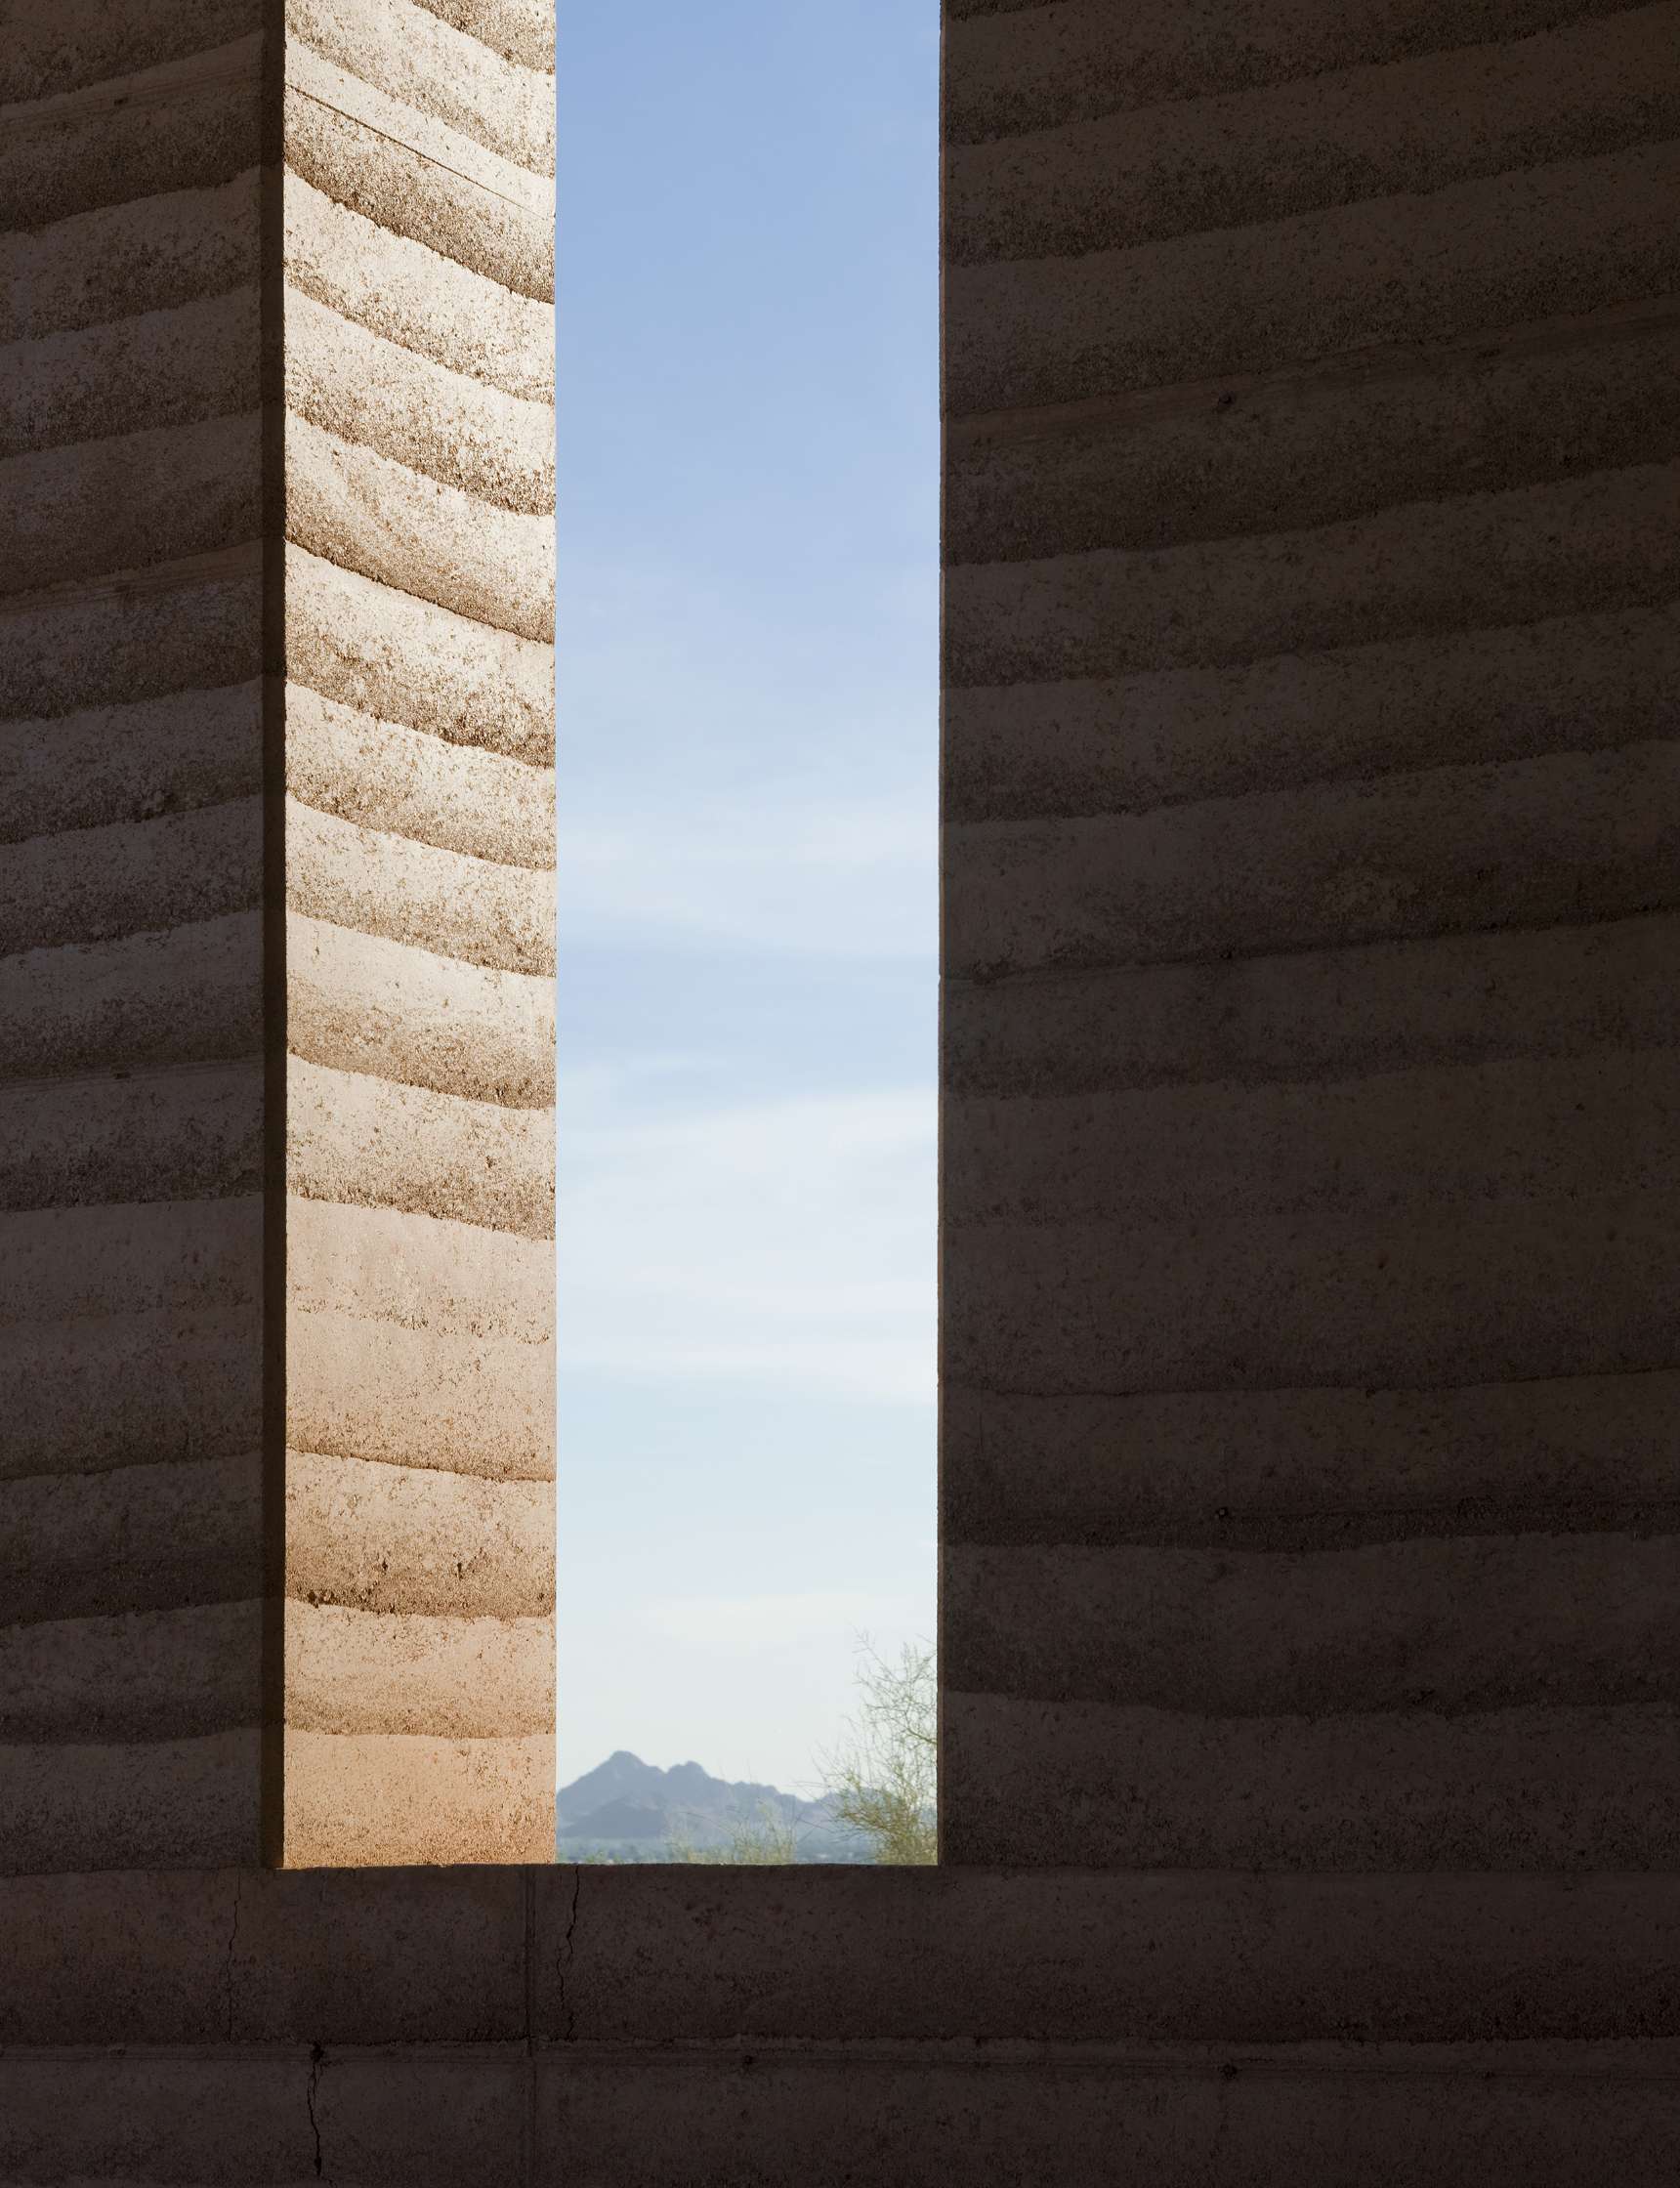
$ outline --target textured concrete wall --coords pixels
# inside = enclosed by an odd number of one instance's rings
[[[287,975],[284,1841],[286,1863],[541,1859],[552,1852],[554,1758],[553,1501],[553,56],[544,5],[436,11],[413,0],[287,0],[284,228]]]
[[[530,0],[435,9],[407,0],[73,2],[7,15],[0,102],[0,1868],[538,1857],[552,1845],[552,26]]]
[[[954,1861],[1339,1870],[1588,1870],[1671,1864],[1680,1816],[1680,1698],[1675,986],[1680,967],[1680,8],[1540,0],[989,6],[947,4],[945,105],[944,1455],[945,1855]]]
[[[263,1692],[264,801],[264,475],[261,407],[261,32],[258,6],[144,5],[8,9],[0,59],[0,1868],[256,1860],[260,1843]]]
[[[1674,714],[1675,223],[1661,200],[1676,14],[1533,0],[950,6],[947,27],[945,1868],[915,1872],[494,1869],[271,1874],[257,1869],[256,1726],[290,1767],[280,1852],[510,1851],[518,1832],[547,1558],[545,1280],[547,704],[544,571],[525,558],[546,499],[546,359],[529,339],[548,272],[522,174],[544,171],[540,114],[504,90],[553,60],[530,0],[299,8],[283,189],[217,179],[228,125],[127,139],[142,186],[64,212],[101,164],[8,131],[7,502],[25,518],[3,607],[5,1344],[2,1864],[133,1863],[137,1872],[0,1879],[0,2181],[900,2188],[1148,2180],[1153,2188],[1668,2186],[1680,2138],[1673,1739],[1673,801],[1660,771]],[[10,39],[6,97],[32,103],[238,41],[253,25],[221,0],[78,0]],[[254,409],[265,384],[256,268],[285,294],[255,523],[212,509],[239,466],[189,435]],[[170,205],[166,149],[212,165]],[[226,1680],[228,1736],[183,1724]]]
[[[348,2187],[766,2188],[937,2188],[1150,2182],[1151,2188],[1429,2187],[1522,2179],[1541,2188],[1667,2188],[1680,2123],[1680,2041],[1671,1972],[1680,1943],[1680,1894],[1673,1878],[1117,1876],[978,1872],[528,1870],[11,1879],[0,1890],[0,2181],[134,2184],[324,2180]]]

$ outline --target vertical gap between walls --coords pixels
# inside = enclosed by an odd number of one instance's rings
[[[286,1154],[285,703],[284,120],[286,0],[264,0],[261,80],[259,338],[261,418],[263,843],[262,1013],[264,1064],[262,1301],[262,1468],[263,1601],[261,1659],[260,1860],[266,1867],[283,1867],[285,1854],[284,1770],[286,1493]]]

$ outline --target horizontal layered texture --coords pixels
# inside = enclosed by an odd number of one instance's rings
[[[1311,0],[1281,7],[1264,0],[1158,0],[1120,11],[1105,0],[1032,0],[1025,7],[987,6],[981,0],[949,0],[945,12],[945,137],[950,147],[978,144],[1171,103],[1185,106],[1225,94],[1323,78],[1333,101],[1335,76],[1365,66],[1404,62],[1497,41],[1514,41],[1620,12],[1615,0],[1352,0],[1335,8]]]
[[[17,1578],[0,1621],[0,1867],[286,1860],[516,1859],[548,1852],[552,1776],[553,684],[552,27],[527,0],[296,0],[282,31],[248,6],[68,0],[8,40],[0,126],[0,490],[15,520],[0,550],[0,1536]]]
[[[506,31],[525,10],[431,11],[412,0],[292,0],[288,15],[285,180],[287,634],[285,870],[288,914],[287,1359],[283,1858],[290,1864],[541,1859],[551,1847],[553,1723],[553,757],[552,76]]]
[[[261,30],[262,0],[129,0],[115,8],[106,0],[62,0],[52,10],[21,10],[10,29],[0,79],[0,102],[25,108],[35,103],[105,85],[120,95],[124,75],[172,63],[190,63],[228,44]]]
[[[1667,1457],[1676,1371],[1673,978],[1680,969],[1680,540],[1676,11],[1539,1],[1145,10],[1060,0],[1034,8],[950,7],[946,37],[943,1424],[944,1850],[956,1862],[1377,1869],[1638,1867],[1665,1861],[1679,1788],[1671,1732],[1680,1505]]]
[[[9,1579],[0,1620],[0,1868],[252,1862],[259,1849],[263,1558],[263,969],[262,453],[259,416],[260,35],[248,6],[69,3],[9,23],[0,117],[0,491],[12,519],[0,557],[0,1552]]]
[[[253,31],[230,43],[14,108],[0,127],[0,198],[11,226],[29,230],[105,206],[222,182],[256,165],[260,156],[259,105],[253,94],[260,70],[261,33]]]
[[[1115,2177],[1115,2151],[1154,2188],[1257,2188],[1330,2180],[1401,2188],[1500,2175],[1541,2188],[1665,2181],[1676,2132],[1674,1959],[1680,1902],[1673,1877],[1164,1875],[859,1868],[571,1867],[550,1864],[509,1876],[470,1870],[17,1879],[0,1897],[1,1950],[15,1978],[0,2005],[0,2162],[15,2178],[110,2181],[315,2178],[383,2177],[429,2184],[574,2180],[651,2188],[795,2178],[820,2188],[924,2188],[931,2181],[1056,2182]]]
[[[1216,376],[1304,366],[1326,352],[1414,341],[1603,309],[1673,289],[1680,263],[1673,208],[1680,193],[1680,150],[1659,143],[1446,185],[1441,188],[1141,243],[956,267],[946,274],[951,310],[969,315],[973,332],[946,361],[947,403],[956,415],[1070,401]]]
[[[1384,194],[1425,190],[1551,159],[1661,140],[1680,119],[1680,12],[1670,0],[1571,21],[1516,41],[1473,43],[1257,88],[1141,106],[950,150],[944,208],[948,263],[1054,256],[1223,229]]]

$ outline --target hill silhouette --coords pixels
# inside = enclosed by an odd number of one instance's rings
[[[764,1783],[717,1780],[692,1759],[667,1768],[647,1764],[629,1750],[620,1750],[557,1792],[557,1859],[575,1859],[581,1854],[609,1854],[620,1860],[655,1861],[668,1858],[665,1848],[674,1836],[701,1850],[727,1845],[733,1826],[763,1821],[767,1815],[795,1829],[800,1860],[821,1862],[868,1861],[871,1852],[861,1836],[835,1821],[830,1799],[806,1800]]]

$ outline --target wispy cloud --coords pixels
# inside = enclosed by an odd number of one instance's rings
[[[613,1115],[612,1080],[598,1072],[564,1090],[561,1120],[561,1349],[567,1368],[617,1372],[722,1375],[896,1401],[928,1402],[933,1391],[935,1104],[931,1087],[763,1102],[628,1122]]]
[[[928,1624],[933,1607],[928,1597],[845,1591],[808,1591],[727,1597],[693,1596],[656,1598],[642,1606],[642,1617],[654,1632],[684,1648],[719,1659],[747,1659],[815,1643],[844,1655],[860,1635],[906,1634]]]
[[[931,1639],[935,1611],[930,1564],[927,1587],[920,1592],[816,1591],[752,1595],[621,1597],[571,1605],[572,1625],[564,1625],[560,1667],[562,1782],[592,1767],[620,1746],[662,1767],[693,1758],[719,1776],[767,1782],[808,1796],[820,1790],[821,1758],[840,1745],[860,1703],[861,1634],[890,1660],[903,1641]],[[563,1564],[562,1603],[568,1601]]]
[[[726,945],[767,951],[930,961],[936,934],[932,792],[919,784],[877,797],[745,799],[731,806],[657,802],[616,820],[595,813],[587,826],[561,825],[559,858],[561,934],[598,944],[606,937],[680,937],[685,947]]]

